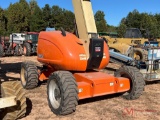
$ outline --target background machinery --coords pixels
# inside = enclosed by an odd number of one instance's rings
[[[24,40],[22,45],[23,49],[23,53],[25,56],[29,56],[33,54],[36,54],[37,52],[38,37],[39,33],[37,32],[28,32],[26,33],[25,34],[25,40]]]
[[[133,58],[139,60],[145,61],[148,59],[146,59],[148,55],[147,51],[143,49],[142,50],[142,46],[144,46],[146,42],[150,41],[155,42],[153,41],[157,41],[157,39],[152,38],[148,31],[144,32],[146,30],[143,30],[143,36],[142,33],[138,28],[130,28],[128,29],[127,29],[125,34],[124,37],[125,38],[119,38],[111,37],[104,33],[102,34],[103,33],[98,34],[109,42],[108,43],[110,49],[114,49],[115,52],[118,52],[125,55]],[[119,47],[120,46],[122,47]]]
[[[79,38],[74,35],[74,34],[67,32],[62,28],[61,31],[44,31],[40,32],[38,42],[38,47],[37,60],[43,64],[43,68],[38,71],[36,66],[33,62],[27,61],[23,62],[21,66],[21,82],[23,87],[27,89],[35,88],[38,84],[38,79],[41,81],[48,79],[47,85],[48,103],[52,111],[57,115],[64,115],[69,114],[75,111],[79,100],[88,98],[110,94],[118,93],[122,93],[124,98],[129,99],[135,99],[139,98],[143,91],[145,83],[142,75],[137,68],[130,66],[123,66],[120,70],[118,76],[120,77],[115,77],[106,73],[98,71],[94,69],[104,69],[109,62],[109,51],[106,42],[102,39],[98,37],[97,31],[94,19],[94,17],[90,0],[72,0],[74,6],[74,10],[75,14],[78,31]]]
[[[14,120],[24,117],[26,113],[26,106],[27,108],[26,101],[25,92],[21,85],[22,84],[18,81],[4,81],[0,80],[0,119],[3,120]]]
[[[0,48],[0,56],[13,55],[18,56],[22,55],[29,56],[33,54],[36,54],[37,53],[37,49],[38,37],[39,33],[37,32],[28,32],[24,33],[14,33],[10,34],[10,36],[9,40],[5,40],[5,38],[0,40],[1,41]]]
[[[26,100],[25,93],[20,83],[21,82],[15,81],[7,81],[9,82],[5,82],[1,83],[0,81],[0,89],[1,87],[0,92],[0,119],[3,120],[14,120],[24,117],[26,112]]]
[[[114,62],[118,63],[122,65],[127,65],[135,67],[140,70],[140,71],[143,75],[144,80],[147,81],[151,81],[160,80],[160,47],[158,47],[159,42],[158,44],[158,42],[151,41],[153,42],[145,42],[143,48],[141,48],[148,52],[148,56],[147,54],[146,59],[145,61],[133,59],[134,58],[129,57],[113,51],[114,50],[110,50],[110,62]],[[116,76],[116,71],[115,74]]]
[[[13,36],[15,35],[10,35],[10,37],[0,36],[0,57],[14,55],[15,54],[15,50],[17,49],[17,46],[16,48],[17,44],[13,42]]]
[[[33,54],[36,54],[37,53],[37,49],[38,37],[39,33],[37,32],[28,32],[24,33],[17,33],[12,34],[13,38],[13,42],[17,44],[16,48],[15,49],[15,55],[22,55],[29,56]],[[19,34],[21,35],[20,38],[19,36],[18,38]]]

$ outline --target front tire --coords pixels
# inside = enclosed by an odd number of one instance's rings
[[[2,44],[0,44],[0,57],[3,57],[4,55],[4,50]]]
[[[25,44],[24,42],[23,51],[24,55],[26,56],[30,56],[31,54],[31,45],[30,44],[26,42]]]
[[[134,52],[133,50],[134,54],[133,52],[133,58],[137,60],[139,60],[143,62],[145,62],[146,61],[148,56],[148,52],[146,50],[139,48],[134,48]]]
[[[13,55],[18,56],[22,55],[22,47],[20,45],[16,45],[15,50],[15,54]]]
[[[23,88],[28,89],[32,89],[38,86],[38,71],[36,66],[33,62],[29,61],[26,61],[22,63],[21,66],[21,71],[20,75],[21,83],[23,87]]]
[[[47,91],[49,107],[50,107],[51,111],[57,115],[64,115],[72,113],[76,110],[76,106],[78,105],[78,95],[77,84],[74,77],[73,76],[70,72],[66,71],[57,71],[53,73],[52,74],[49,78],[47,85]]]
[[[140,72],[137,68],[130,66],[123,66],[115,72],[115,76],[118,77],[125,77],[130,79],[130,90],[123,94],[123,97],[126,99],[131,100],[139,98],[142,93],[144,89],[145,83],[143,76],[142,72],[141,74]]]
[[[5,82],[1,84],[1,96],[4,97],[16,96],[17,104],[16,106],[5,108],[3,109],[1,114],[0,115],[0,119],[5,120],[13,120],[21,118],[25,116],[26,110],[27,104],[26,106],[26,101],[25,92],[20,83],[21,82],[15,81],[13,82],[9,81],[11,82]]]

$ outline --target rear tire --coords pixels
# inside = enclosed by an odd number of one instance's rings
[[[134,49],[133,53],[134,51],[133,55],[134,59],[139,60],[143,62],[145,62],[146,61],[148,56],[148,52],[146,50],[139,48],[134,48]],[[137,57],[138,55],[138,59]]]
[[[130,47],[128,51],[128,55],[126,56],[133,58],[134,56],[134,51],[133,47]]]
[[[22,55],[22,47],[20,45],[16,45],[15,50],[15,54],[13,55],[18,56]]]
[[[29,61],[26,61],[22,63],[21,66],[21,71],[20,75],[21,83],[23,87],[23,88],[28,89],[32,89],[38,86],[38,71],[36,66],[33,62]]]
[[[47,91],[49,107],[50,107],[51,111],[57,115],[64,115],[72,113],[76,110],[76,106],[78,105],[78,93],[77,84],[74,77],[73,77],[72,73],[71,73],[67,71],[57,71],[53,73],[52,74],[49,78],[47,85]]]
[[[0,57],[3,57],[4,55],[4,50],[2,44],[0,44]]]
[[[25,44],[24,42],[23,51],[24,55],[26,56],[30,56],[31,54],[31,45],[30,44],[26,42]]]
[[[2,109],[2,113],[0,115],[0,119],[5,120],[12,120],[19,119],[25,116],[26,112],[26,106],[27,108],[26,101],[25,92],[20,83],[21,82],[16,81],[12,82],[11,81],[9,82],[5,82],[1,84],[1,96],[4,97],[16,96],[17,104],[16,106],[6,108]]]
[[[126,99],[131,100],[139,98],[142,93],[144,89],[145,83],[143,76],[142,72],[141,74],[140,72],[137,68],[130,66],[123,66],[115,72],[115,76],[118,77],[125,77],[130,79],[130,90],[123,94],[122,96]]]

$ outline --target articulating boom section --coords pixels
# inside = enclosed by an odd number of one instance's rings
[[[84,45],[85,45],[85,50],[88,57],[89,57],[89,53],[88,48],[89,48],[90,38],[95,37],[93,38],[97,37],[97,30],[95,22],[94,15],[92,10],[92,6],[90,0],[72,0],[73,6],[74,6],[74,10],[76,21],[79,37]]]

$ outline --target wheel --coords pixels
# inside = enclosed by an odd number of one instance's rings
[[[76,110],[76,106],[78,105],[78,93],[77,84],[74,77],[73,76],[70,72],[66,71],[57,71],[53,73],[52,74],[49,78],[47,85],[47,91],[49,107],[51,108],[51,111],[57,115],[64,115],[72,113]]]
[[[21,83],[23,87],[23,88],[28,89],[32,89],[38,86],[38,71],[36,66],[33,62],[29,61],[26,61],[22,63],[21,66],[21,70],[20,75]]]
[[[30,56],[31,54],[31,45],[28,43],[24,43],[23,50],[24,55],[26,56]]]
[[[27,108],[26,101],[25,92],[20,83],[21,82],[15,81],[10,82],[12,81],[8,82],[5,82],[1,84],[1,96],[4,97],[16,96],[17,104],[16,106],[6,108],[2,109],[2,113],[0,115],[0,119],[5,120],[13,120],[21,118],[25,116],[26,112],[26,106]]]
[[[134,48],[134,52],[133,50],[134,54],[133,55],[134,59],[138,60],[142,60],[140,61],[145,62],[147,60],[148,52],[147,51],[140,48]]]
[[[2,44],[0,44],[0,57],[3,57],[4,55],[4,50]]]
[[[115,76],[118,77],[125,77],[130,79],[130,90],[125,93],[122,95],[124,98],[132,100],[135,99],[139,98],[142,93],[144,89],[145,83],[142,73],[140,73],[138,69],[134,67],[130,66],[123,66],[115,72]]]
[[[22,49],[20,45],[16,45],[15,50],[14,56],[15,54],[15,56],[19,56],[22,55]]]
[[[128,51],[128,52],[127,56],[133,58],[134,56],[134,51],[133,47],[130,47]]]

